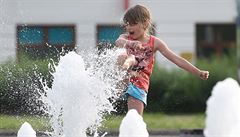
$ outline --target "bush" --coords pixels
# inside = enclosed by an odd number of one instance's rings
[[[233,56],[228,56],[218,57],[214,56],[209,59],[204,59],[198,60],[196,66],[199,68],[208,70],[210,72],[210,76],[208,80],[204,81],[193,75],[189,73],[179,69],[167,70],[167,69],[155,67],[150,83],[150,87],[148,97],[148,105],[146,109],[148,111],[155,112],[159,111],[168,112],[201,112],[205,111],[207,98],[211,95],[211,91],[214,85],[219,81],[223,80],[228,77],[233,77],[231,78],[237,79],[237,67],[236,58],[233,53]]]
[[[162,67],[160,68],[155,65],[154,71],[150,83],[150,87],[148,97],[148,106],[146,107],[146,111],[157,112],[161,111],[164,112],[201,112],[205,111],[206,105],[206,101],[210,95],[213,87],[217,82],[226,78],[227,77],[237,78],[237,61],[234,55],[230,56],[225,56],[220,58],[214,57],[207,59],[202,59],[197,61],[196,66],[210,71],[210,76],[208,80],[204,81],[193,75],[180,69],[167,70]],[[50,88],[53,78],[48,69],[49,59],[38,59],[36,60],[23,56],[20,62],[8,62],[1,65],[0,70],[0,113],[20,113],[41,114],[41,108],[42,106],[41,101],[38,100],[39,94],[44,92],[40,79],[43,78],[47,83]],[[114,103],[122,107],[118,107],[118,111],[125,112],[126,105],[122,101]]]
[[[50,85],[51,79],[51,75],[48,70],[48,60],[34,60],[30,59],[27,57],[23,57],[20,62],[8,62],[4,64],[1,65],[0,70],[0,105],[1,105],[0,109],[0,113],[15,114],[21,114],[25,113],[32,114],[38,114],[42,113],[41,106],[42,105],[40,100],[38,100],[39,96],[40,96],[39,93],[43,93],[44,91],[42,85],[43,84],[39,81],[42,79],[49,82],[48,84]]]

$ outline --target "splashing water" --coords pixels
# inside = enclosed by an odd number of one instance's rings
[[[206,121],[206,126],[204,130],[204,133],[206,137],[239,137],[240,133],[240,103],[240,89],[239,84],[235,80],[231,78],[228,78],[223,81],[218,82],[214,87],[212,93],[211,97],[208,99],[207,104],[207,108],[206,112],[207,116]]]
[[[129,110],[127,114],[123,119],[121,123],[119,133],[119,137],[148,137],[149,135],[148,131],[147,130],[145,122],[143,121],[143,117],[140,115],[138,113],[135,109],[130,109],[132,110]]]
[[[123,89],[120,89],[118,85],[121,80],[126,72],[122,71],[116,66],[116,62],[118,54],[121,54],[122,51],[118,50],[109,50],[102,54],[96,54],[92,52],[86,53],[79,55],[74,52],[71,52],[64,56],[60,58],[59,64],[55,67],[55,71],[53,74],[54,79],[53,83],[52,88],[45,88],[47,94],[47,98],[44,99],[45,104],[48,105],[50,115],[52,115],[51,120],[52,127],[54,131],[52,136],[81,137],[86,136],[86,130],[90,130],[96,135],[97,129],[101,124],[104,114],[113,111],[113,107],[111,103],[110,99],[114,100],[114,99],[118,98],[119,92]],[[83,56],[85,59],[84,61]]]
[[[36,133],[33,129],[31,125],[27,122],[26,122],[23,124],[22,125],[19,130],[17,134],[17,137],[36,137]]]

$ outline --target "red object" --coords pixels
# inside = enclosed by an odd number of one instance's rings
[[[139,62],[140,68],[143,64],[144,65],[144,69],[143,69],[139,71],[138,72],[139,76],[133,76],[130,78],[130,82],[134,85],[141,89],[145,90],[145,92],[148,92],[149,86],[150,77],[152,73],[154,62],[154,56],[152,51],[151,53],[149,53],[150,55],[145,54],[146,58],[145,57],[143,61],[147,61],[145,62]],[[153,52],[155,38],[152,36],[150,36],[150,39],[148,43],[142,45],[144,46],[144,47],[152,49]],[[135,56],[139,56],[140,55],[136,55],[140,53],[136,53]],[[128,38],[128,39],[132,40],[129,38]],[[148,64],[145,64],[146,63]]]
[[[129,0],[124,0],[124,10],[127,10],[129,7]]]

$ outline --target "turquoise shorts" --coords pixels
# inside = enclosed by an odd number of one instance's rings
[[[129,83],[128,86],[127,91],[125,93],[126,98],[129,96],[131,96],[143,102],[146,107],[147,105],[147,92],[146,94],[145,90],[139,88],[131,83]]]

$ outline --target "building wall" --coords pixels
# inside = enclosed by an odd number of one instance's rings
[[[3,62],[10,58],[15,58],[16,50],[16,24],[75,24],[77,29],[77,45],[79,49],[86,49],[95,47],[96,41],[96,24],[118,24],[124,13],[124,0],[0,0],[0,41],[1,45],[0,50],[0,62]],[[172,50],[179,54],[186,52],[195,55],[195,23],[210,22],[218,23],[227,22],[234,22],[237,15],[236,4],[234,0],[154,0],[129,0],[129,6],[137,4],[143,4],[150,8],[152,15],[154,24],[156,25],[156,35],[164,40]],[[165,63],[167,61],[158,55],[158,60]]]
[[[196,23],[234,23],[237,16],[236,4],[235,0],[180,0],[182,1],[176,0],[132,0],[131,2],[132,4],[137,3],[143,4],[147,6],[151,9],[153,21],[156,23],[157,31],[157,36],[161,38],[168,44],[169,48],[178,54],[185,53],[189,53],[193,55],[193,62],[194,60],[196,51],[195,28]],[[172,64],[160,55],[158,53],[158,60],[167,66],[172,66]]]

